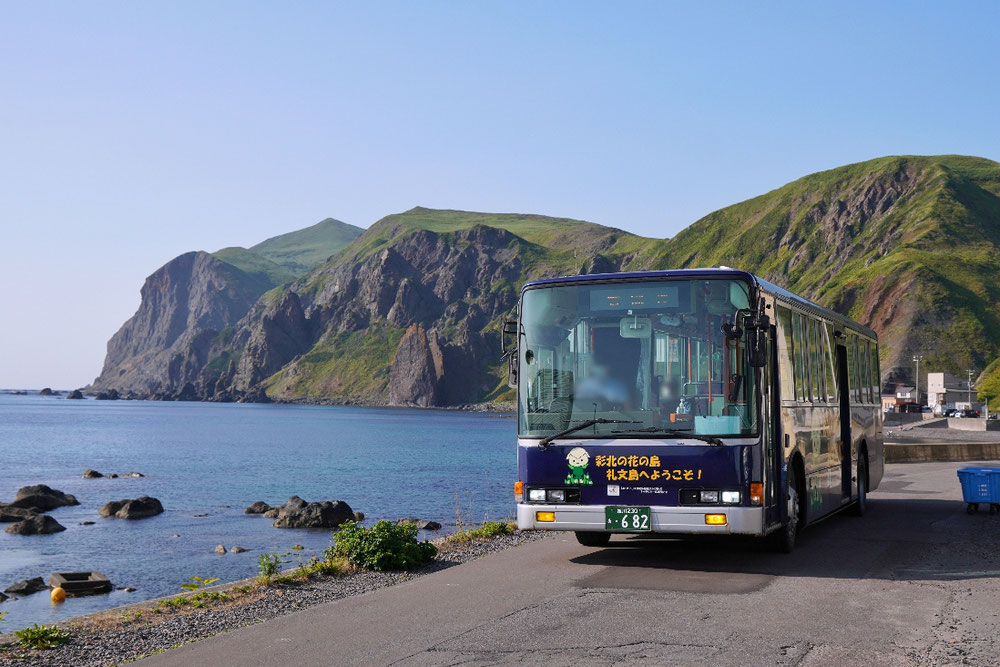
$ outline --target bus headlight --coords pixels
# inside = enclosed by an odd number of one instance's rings
[[[529,501],[542,502],[546,501],[546,491],[543,489],[529,489],[528,493],[528,497]]]
[[[739,491],[722,491],[721,498],[722,496],[722,503],[727,504],[739,504],[741,499],[741,495]]]
[[[548,490],[548,500],[554,502],[565,502],[566,496],[565,490],[561,489]]]
[[[702,490],[699,495],[699,499],[701,503],[719,503],[719,491],[715,490]]]

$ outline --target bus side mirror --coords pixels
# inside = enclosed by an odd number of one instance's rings
[[[770,319],[768,316],[760,315],[758,316],[747,316],[744,320],[744,327],[746,331],[746,335],[748,359],[749,364],[753,367],[758,368],[765,367],[767,360],[767,354],[766,343],[767,339],[766,332],[770,326]]]
[[[507,348],[506,343],[507,336],[515,336],[515,344],[518,331],[518,322],[515,320],[504,320],[504,321],[501,327],[501,351],[505,353]]]
[[[518,348],[515,346],[507,356],[508,370],[508,375],[507,382],[509,388],[517,388],[519,359],[518,356]]]

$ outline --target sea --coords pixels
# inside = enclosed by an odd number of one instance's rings
[[[516,475],[515,422],[511,414],[413,409],[178,402],[69,400],[64,398],[0,393],[0,501],[12,501],[18,488],[40,483],[76,496],[81,504],[49,512],[67,530],[52,535],[24,536],[0,532],[0,591],[16,581],[68,571],[99,571],[117,587],[109,594],[72,598],[54,605],[46,592],[0,603],[0,611],[7,612],[0,633],[175,593],[194,576],[227,582],[256,576],[261,553],[280,553],[286,568],[307,562],[332,544],[330,530],[273,528],[271,519],[243,513],[255,500],[280,505],[294,494],[308,501],[342,500],[366,515],[365,524],[411,516],[443,523],[441,532],[420,532],[421,540],[452,531],[458,526],[513,517],[513,485]],[[98,509],[108,501],[141,497],[159,498],[165,513],[138,521],[99,517]],[[135,471],[144,477],[83,479],[85,469],[121,475]],[[249,549],[244,553],[216,554],[218,545]]]

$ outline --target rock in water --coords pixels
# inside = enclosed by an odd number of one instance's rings
[[[117,400],[120,398],[119,394],[117,390],[113,388],[106,392],[100,392],[95,396],[96,400]]]
[[[42,389],[39,393],[40,396],[50,396],[54,395],[54,393],[52,389],[48,387]]]
[[[66,397],[68,399],[78,400],[82,400],[84,397],[82,393],[79,389],[75,389],[69,393]]]
[[[227,551],[224,545],[220,544],[215,547],[214,551],[218,554],[223,555],[227,553]]]
[[[416,525],[418,529],[425,530],[434,531],[438,530],[442,527],[440,523],[430,520],[424,520],[414,517],[406,517],[397,520],[396,524],[409,524]]]
[[[5,504],[0,504],[0,523],[5,523],[21,521],[35,516],[38,513],[30,509],[19,508],[6,506]]]
[[[3,593],[0,593],[0,602],[2,602],[8,599],[8,596]]]
[[[96,523],[93,521],[88,521],[90,520],[86,521],[80,522],[79,523],[78,525],[85,526],[93,525]]]
[[[243,553],[249,550],[239,546],[234,546],[229,550],[231,554],[232,553]]]
[[[19,489],[13,502],[9,503],[8,507],[32,509],[38,512],[43,512],[64,506],[80,505],[79,501],[73,496],[51,488],[45,485],[33,485]]]
[[[5,528],[5,532],[23,535],[50,534],[67,530],[49,515],[36,515],[22,521],[11,524]]]
[[[95,470],[91,469],[86,469],[82,476],[83,478],[90,479],[103,478],[104,476],[103,474]]]
[[[297,500],[296,504],[292,502],[279,509],[279,513],[273,525],[279,528],[335,528],[346,522],[354,519],[353,511],[345,501],[325,501],[308,503],[295,496],[290,500]]]
[[[359,523],[365,520],[365,513],[358,511],[354,511],[354,520]]]
[[[41,577],[35,577],[35,578],[19,581],[6,588],[4,592],[12,595],[25,596],[40,592],[49,588]]]
[[[272,509],[270,505],[262,501],[256,501],[244,510],[246,514],[263,514],[269,510]]]
[[[264,512],[263,516],[267,518],[276,518],[280,512],[279,508],[273,508],[274,507]]]
[[[162,513],[164,510],[159,500],[148,496],[144,496],[136,499],[130,500],[111,501],[105,504],[99,511],[100,516],[105,517],[114,516],[118,518],[131,520],[145,518]]]

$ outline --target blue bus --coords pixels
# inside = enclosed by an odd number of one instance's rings
[[[518,528],[572,531],[583,546],[605,546],[615,533],[651,533],[669,535],[741,535],[765,537],[780,551],[791,551],[801,528],[840,510],[864,514],[867,492],[878,487],[884,469],[877,335],[870,329],[742,270],[714,268],[570,276],[534,281],[521,288],[517,320],[504,323],[504,334],[510,386],[518,388],[518,431],[516,500]]]

